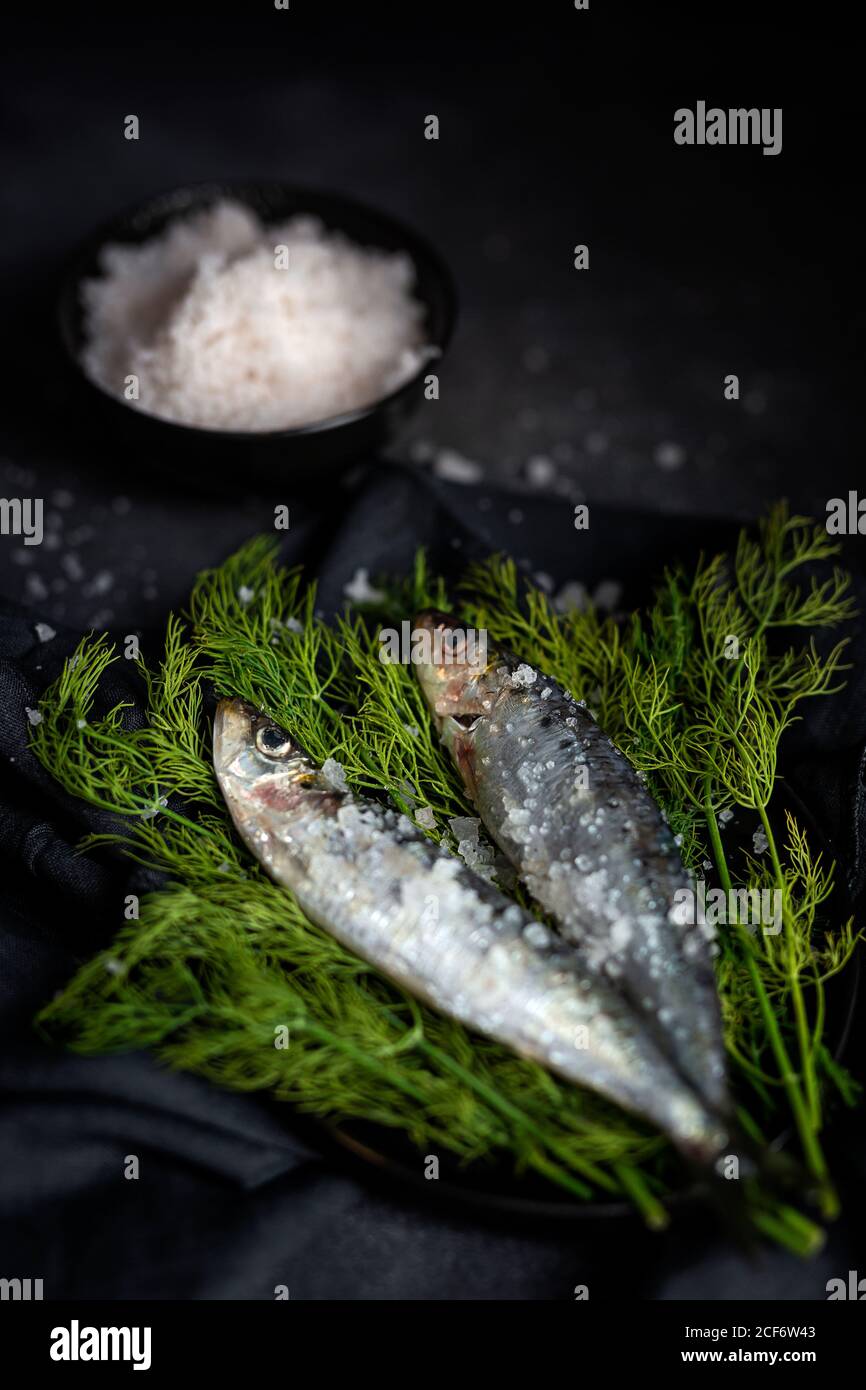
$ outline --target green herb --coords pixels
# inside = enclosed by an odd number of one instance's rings
[[[150,1047],[170,1065],[193,1070],[235,1090],[266,1089],[323,1118],[359,1118],[404,1131],[424,1154],[434,1146],[467,1163],[507,1157],[586,1201],[624,1195],[655,1226],[667,1220],[662,1198],[683,1182],[682,1166],[665,1141],[635,1120],[415,1002],[307,920],[290,894],[270,882],[237,841],[214,780],[202,707],[204,685],[247,698],[290,727],[316,760],[336,757],[356,790],[389,796],[406,811],[432,807],[437,836],[454,848],[447,820],[473,811],[434,731],[412,669],[379,661],[378,623],[397,625],[420,606],[449,606],[445,587],[419,556],[408,580],[382,582],[386,596],[375,612],[346,613],[330,626],[316,616],[315,588],[277,564],[272,543],[258,539],[197,582],[186,619],[171,618],[160,665],[140,665],[149,720],[143,729],[129,729],[123,705],[95,720],[93,700],[106,665],[120,658],[103,638],[87,638],[40,704],[43,720],[31,731],[34,751],[68,791],[118,816],[115,828],[86,842],[91,849],[112,846],[166,874],[166,887],[142,899],[140,920],[123,924],[110,950],[87,964],[41,1015],[42,1027],[84,1052]],[[845,967],[857,941],[851,922],[820,930],[819,914],[833,879],[790,813],[780,842],[770,814],[779,741],[804,698],[828,695],[840,685],[842,644],[819,653],[815,638],[787,644],[776,629],[829,629],[851,615],[844,575],[816,576],[834,549],[824,531],[780,509],[735,551],[665,575],[649,609],[623,626],[592,611],[556,614],[544,594],[520,580],[513,562],[497,557],[471,569],[460,587],[464,617],[582,696],[647,779],[682,839],[685,860],[699,872],[709,853],[723,887],[778,887],[785,907],[780,935],[751,935],[741,923],[721,933],[717,965],[729,1053],[738,1081],[743,1127],[756,1138],[795,1122],[802,1154],[828,1217],[837,1205],[819,1141],[824,1112],[834,1095],[850,1105],[857,1089],[826,1046],[826,981]],[[745,1182],[756,1228],[803,1254],[815,1248],[820,1234],[811,1222]],[[752,814],[768,840],[765,855],[726,853],[718,815],[735,805]]]

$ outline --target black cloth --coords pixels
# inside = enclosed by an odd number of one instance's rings
[[[376,1178],[361,1165],[323,1150],[315,1125],[299,1124],[289,1108],[261,1097],[231,1095],[194,1077],[169,1073],[144,1054],[82,1059],[48,1045],[35,1036],[31,1017],[88,954],[106,944],[120,924],[124,894],[142,888],[141,873],[115,854],[77,855],[75,843],[102,818],[62,793],[26,748],[27,715],[80,635],[72,630],[40,643],[31,616],[9,605],[0,612],[0,851],[3,880],[0,940],[0,1096],[0,1218],[4,1274],[43,1278],[46,1297],[271,1298],[276,1284],[288,1284],[292,1298],[517,1299],[572,1298],[575,1284],[588,1284],[592,1298],[823,1298],[826,1279],[857,1266],[866,1147],[859,1117],[843,1115],[827,1139],[846,1209],[821,1257],[806,1266],[773,1249],[747,1261],[702,1211],[691,1211],[664,1236],[649,1236],[635,1220],[530,1221],[469,1210]],[[697,549],[728,544],[734,529],[593,508],[588,532],[575,531],[569,502],[458,486],[400,467],[378,464],[356,480],[286,537],[285,559],[306,562],[321,579],[322,606],[332,611],[356,569],[401,571],[420,542],[428,546],[433,567],[453,575],[466,561],[498,549],[512,550],[530,571],[543,569],[557,585],[577,578],[591,590],[604,579],[621,582],[623,608],[647,600],[649,579],[674,558],[693,563]],[[861,637],[856,632],[858,664],[846,693],[812,704],[806,721],[789,738],[785,771],[834,843],[856,896],[863,889],[865,822],[861,773],[866,724]],[[140,691],[122,661],[106,679],[102,700],[132,699],[140,718]],[[141,1160],[139,1181],[123,1178],[124,1158],[133,1153]]]
[[[713,45],[668,33],[647,64],[645,43],[627,44],[619,18],[602,34],[603,6],[581,14],[563,4],[542,15],[463,5],[458,16],[330,4],[325,7],[226,6],[141,14],[57,6],[9,15],[0,93],[3,112],[0,273],[5,363],[0,497],[45,497],[47,541],[34,553],[0,537],[0,755],[0,1277],[44,1278],[46,1296],[269,1297],[280,1282],[296,1297],[569,1298],[576,1283],[589,1283],[592,1297],[823,1297],[827,1277],[861,1269],[864,1142],[858,1115],[835,1124],[830,1148],[847,1204],[822,1260],[805,1267],[773,1251],[749,1265],[696,1213],[656,1239],[631,1222],[520,1226],[426,1203],[320,1154],[314,1135],[282,1107],[166,1073],[145,1056],[80,1060],[41,1045],[30,1026],[34,1012],[119,925],[123,895],[141,882],[122,859],[73,853],[95,817],[63,796],[24,750],[25,716],[73,643],[90,627],[139,632],[152,659],[167,610],[182,607],[195,573],[272,524],[274,503],[293,503],[288,552],[320,573],[328,607],[357,567],[400,569],[423,540],[439,566],[500,546],[559,581],[624,581],[623,606],[644,601],[649,577],[670,561],[728,541],[732,530],[707,518],[754,517],[780,495],[812,515],[855,484],[863,381],[855,347],[864,340],[854,300],[862,236],[856,201],[846,195],[859,150],[855,81],[844,81],[846,50],[810,44],[802,63],[783,65],[758,53],[751,84],[741,43],[733,70]],[[488,483],[518,485],[534,455],[555,463],[558,482],[594,503],[590,532],[574,532],[568,491],[556,501],[449,486],[393,468],[371,471],[349,492],[331,488],[315,507],[292,495],[278,466],[261,496],[241,468],[227,497],[204,494],[187,458],[131,457],[76,403],[57,350],[56,291],[66,257],[97,225],[156,192],[201,180],[259,177],[333,190],[381,207],[421,230],[449,262],[460,291],[459,327],[443,365],[441,399],[422,404],[405,445],[447,447],[482,463]],[[861,889],[862,640],[855,687],[808,710],[808,722],[789,731],[787,768]],[[695,94],[722,102],[784,104],[785,151],[682,149],[672,142],[672,112],[684,102]],[[741,375],[742,408],[722,398],[727,373]],[[573,271],[574,243],[590,244],[592,272]],[[140,1181],[123,1180],[123,1156],[142,1155]],[[422,139],[426,113],[440,116],[440,141]],[[141,140],[122,137],[127,112],[141,117]],[[54,642],[36,643],[35,620],[58,629]],[[833,83],[832,100],[815,99],[821,75]],[[627,502],[647,515],[599,510]]]

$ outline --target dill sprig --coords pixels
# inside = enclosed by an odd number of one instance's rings
[[[124,924],[109,950],[85,965],[41,1015],[41,1025],[83,1052],[150,1046],[171,1066],[191,1069],[235,1090],[266,1089],[324,1118],[359,1118],[404,1131],[424,1154],[434,1147],[474,1164],[505,1157],[584,1199],[623,1194],[656,1226],[667,1219],[662,1199],[682,1182],[682,1167],[667,1143],[636,1120],[420,1005],[310,922],[289,893],[270,882],[235,837],[213,775],[203,702],[205,688],[245,697],[290,727],[316,760],[336,757],[356,790],[389,798],[407,812],[432,808],[434,836],[454,848],[449,819],[472,814],[464,789],[440,746],[411,668],[379,661],[379,623],[397,624],[422,606],[448,607],[447,589],[419,553],[412,575],[382,580],[383,600],[369,612],[346,611],[331,625],[317,615],[315,589],[298,570],[279,566],[273,543],[262,538],[198,578],[186,617],[171,617],[160,666],[139,665],[148,718],[137,727],[123,704],[96,718],[100,678],[119,655],[104,637],[86,638],[39,705],[43,720],[31,732],[35,752],[66,789],[116,818],[87,844],[114,847],[165,874],[165,887],[142,899],[139,920]],[[851,616],[844,575],[819,573],[834,551],[825,532],[777,507],[754,538],[743,535],[734,555],[702,559],[693,574],[666,573],[648,609],[623,626],[588,609],[563,615],[502,556],[470,568],[459,588],[464,617],[582,696],[648,781],[682,839],[684,857],[696,871],[710,860],[723,887],[779,888],[785,908],[781,934],[752,936],[738,920],[720,936],[717,966],[727,1041],[746,1130],[758,1139],[793,1120],[826,1216],[836,1205],[818,1135],[832,1094],[851,1104],[857,1089],[826,1047],[826,983],[846,966],[857,940],[851,921],[826,932],[820,918],[832,890],[832,874],[790,812],[779,844],[771,814],[779,743],[801,700],[839,689],[843,642],[821,651],[814,636]],[[816,1227],[756,1190],[750,1194],[755,1225],[803,1254],[817,1244]],[[726,852],[718,816],[734,805],[755,816],[768,842],[764,855]],[[809,629],[808,641],[784,642],[797,629]]]

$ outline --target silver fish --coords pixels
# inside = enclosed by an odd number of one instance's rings
[[[221,701],[214,726],[214,766],[219,785],[241,839],[274,880],[291,890],[310,918],[406,990],[470,1028],[495,1039],[576,1084],[590,1088],[658,1127],[690,1158],[710,1164],[727,1143],[728,1133],[672,1068],[620,997],[586,970],[576,951],[420,832],[403,814],[336,789],[286,731],[242,700]]]
[[[427,611],[416,618],[415,629],[429,634],[427,650],[445,651],[441,665],[416,663],[416,670],[441,737],[453,757],[482,820],[535,898],[551,915],[565,939],[579,947],[592,969],[605,975],[638,1012],[681,1073],[719,1114],[730,1114],[720,1013],[709,943],[701,929],[678,921],[688,900],[674,895],[693,887],[668,826],[631,764],[601,729],[588,711],[554,680],[520,662],[512,653],[487,645],[483,661],[461,647],[461,624],[450,615]]]

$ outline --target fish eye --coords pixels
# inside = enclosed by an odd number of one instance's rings
[[[270,758],[277,758],[284,757],[292,751],[292,740],[286,735],[284,731],[273,725],[263,725],[257,730],[255,740],[257,750]]]

